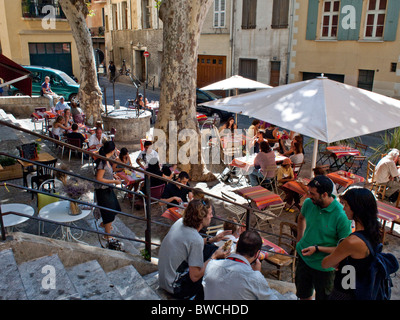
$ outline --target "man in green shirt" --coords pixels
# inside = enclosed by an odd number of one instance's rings
[[[298,227],[297,244],[296,249],[299,255],[295,281],[296,285],[297,295],[300,299],[311,300],[315,288],[316,300],[324,300],[328,297],[333,288],[333,282],[335,274],[335,268],[324,269],[321,265],[323,258],[332,252],[340,240],[347,237],[351,232],[351,221],[348,220],[341,204],[337,201],[332,193],[333,187],[332,181],[325,176],[316,176],[308,185],[309,198],[304,201],[298,220]]]

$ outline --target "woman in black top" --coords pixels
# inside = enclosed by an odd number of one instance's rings
[[[352,300],[356,299],[356,293],[355,289],[346,285],[349,281],[349,266],[355,270],[354,274],[356,278],[354,282],[360,284],[369,280],[368,275],[368,270],[373,258],[366,243],[356,234],[362,234],[371,244],[375,249],[381,240],[381,235],[380,228],[377,217],[378,210],[376,200],[371,191],[365,188],[354,187],[347,190],[340,196],[340,200],[344,207],[344,210],[349,220],[354,220],[355,224],[355,232],[346,238],[342,240],[332,253],[323,259],[322,264],[322,268],[336,267],[337,269],[334,284],[334,288],[330,298],[332,300]]]

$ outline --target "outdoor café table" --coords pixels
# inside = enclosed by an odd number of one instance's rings
[[[254,167],[254,161],[257,154],[256,153],[251,155],[242,157],[234,158],[230,164],[230,166],[237,167],[241,169],[245,172],[247,173],[252,171]],[[277,164],[281,163],[283,160],[287,158],[287,157],[282,155],[276,151],[275,152],[275,160]]]
[[[172,207],[167,209],[166,209],[162,215],[161,216],[171,220],[174,222],[178,220],[183,217],[182,216],[185,209],[177,207]]]
[[[346,188],[351,185],[355,183],[357,183],[364,182],[364,178],[358,175],[357,175],[341,170],[327,174],[327,178],[328,177],[335,183],[341,186],[342,187]]]
[[[267,258],[267,257],[272,256],[276,253],[285,254],[287,255],[288,254],[284,249],[268,240],[264,238],[262,238],[262,246],[260,251],[259,260],[262,261]]]
[[[127,188],[132,185],[134,185],[144,180],[144,173],[129,170],[125,169],[122,171],[120,171],[115,174],[120,177],[124,182]]]
[[[262,210],[266,209],[269,206],[273,204],[278,204],[283,202],[280,196],[265,188],[260,186],[256,186],[252,187],[247,187],[239,189],[233,191],[248,200],[250,205],[253,204],[255,205],[257,209]]]
[[[49,220],[62,223],[70,224],[85,218],[91,213],[92,209],[82,209],[81,213],[77,215],[73,215],[69,214],[70,204],[68,200],[62,200],[64,201],[59,201],[51,203],[43,207],[39,212],[39,217]],[[69,227],[61,226],[62,240],[70,241],[73,240],[77,242],[85,244],[84,242],[78,240],[78,238],[73,235]]]
[[[22,167],[23,173],[23,182],[24,186],[28,187],[27,180],[27,176],[29,172],[28,173],[27,168],[35,165],[32,163],[21,160],[18,160],[18,161]],[[42,152],[37,155],[37,158],[31,159],[30,158],[31,161],[40,162],[44,162],[51,161],[55,159],[53,156],[46,152]]]
[[[282,185],[281,188],[284,189],[286,189],[285,188],[295,192],[301,196],[303,196],[307,195],[307,185],[310,181],[310,179],[304,178],[299,178],[296,180],[289,181]]]
[[[1,211],[2,213],[11,212],[21,213],[26,215],[33,216],[35,212],[34,208],[30,206],[25,204],[15,203],[11,203],[9,204],[4,204],[0,205],[1,207]],[[10,227],[15,225],[20,224],[28,220],[30,218],[21,216],[10,214],[7,215],[4,215],[2,219],[3,219],[4,227]]]
[[[384,243],[386,234],[385,225],[386,227],[386,222],[392,222],[400,218],[400,209],[385,203],[381,201],[377,201],[378,211],[378,218],[382,220],[382,243]]]
[[[359,156],[361,152],[357,149],[347,146],[329,146],[325,149],[330,152],[334,161],[330,166],[332,168],[337,168],[337,170],[340,170],[344,163],[354,156]]]

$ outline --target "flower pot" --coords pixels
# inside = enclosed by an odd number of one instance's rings
[[[18,179],[23,177],[22,168],[20,164],[16,163],[16,164],[8,166],[0,166],[0,181],[10,180],[13,179]]]
[[[70,209],[68,213],[71,215],[78,215],[82,213],[80,212],[82,212],[80,207],[79,207],[78,203],[71,201],[70,202]]]

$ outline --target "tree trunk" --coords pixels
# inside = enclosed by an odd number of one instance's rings
[[[89,11],[85,0],[58,0],[69,22],[76,45],[79,57],[80,69],[80,88],[78,96],[80,102],[80,106],[85,113],[86,117],[86,122],[90,125],[94,125],[97,121],[101,121],[102,93],[97,80],[95,57],[94,56],[91,36],[86,23],[86,17]]]
[[[198,47],[201,30],[204,20],[213,0],[163,0],[160,7],[160,18],[163,22],[163,57],[161,77],[160,107],[155,128],[164,131],[166,140],[166,161],[172,164],[176,162],[181,170],[188,172],[192,181],[207,181],[214,180],[215,176],[206,170],[201,157],[201,138],[196,113],[196,92]],[[179,151],[189,159],[189,163],[183,163]],[[179,135],[183,133],[182,129],[188,129],[186,139],[183,135],[181,142]]]

